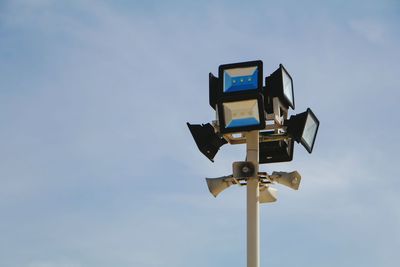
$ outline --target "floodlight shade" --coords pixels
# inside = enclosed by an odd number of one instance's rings
[[[224,190],[233,184],[231,180],[233,178],[230,176],[226,176],[228,177],[212,178],[206,178],[206,183],[207,181],[208,188],[211,194],[215,197]]]
[[[194,124],[187,123],[187,124],[199,150],[209,159],[213,162],[213,159],[221,146],[227,143],[227,141],[216,134],[212,125],[208,123],[204,125]]]
[[[215,111],[217,102],[219,92],[218,90],[219,82],[219,78],[214,76],[210,71],[209,76],[209,104]]]
[[[290,106],[294,109],[294,98],[293,85],[293,81],[291,77],[282,64],[281,66],[282,75],[283,89],[283,94],[289,105]]]
[[[272,97],[278,97],[283,105],[287,108],[290,107],[293,109],[295,108],[294,96],[293,83],[293,79],[287,71],[281,63],[278,69],[269,76],[265,78],[264,99],[266,108],[272,105]],[[269,110],[273,110],[270,107]]]
[[[315,140],[319,125],[319,121],[309,108],[309,112],[308,111],[307,116],[304,128],[301,138],[301,142],[307,149],[311,154]]]
[[[218,105],[218,115],[220,126],[220,132],[223,133],[236,132],[251,131],[249,130],[264,129],[265,127],[265,120],[262,96],[259,94],[253,94],[237,97],[228,97],[222,98]]]
[[[320,122],[310,108],[308,108],[307,111],[290,117],[289,121],[285,122],[287,125],[287,131],[289,135],[293,136],[294,140],[301,143],[306,149],[310,153],[312,152],[317,134]]]
[[[270,176],[272,180],[278,183],[289,187],[295,190],[298,190],[301,180],[301,175],[296,171],[294,171],[289,173],[287,172],[273,172],[271,176]]]
[[[289,138],[288,139],[282,140],[265,142],[261,142],[259,146],[259,164],[270,163],[287,162],[293,160],[294,147],[294,143],[293,139]],[[260,132],[260,135],[265,135],[269,132]]]
[[[259,191],[259,201],[260,203],[264,203],[275,202],[277,199],[277,189],[267,186],[261,185]]]
[[[261,92],[262,88],[262,76],[263,72],[262,67],[262,61],[258,60],[257,61],[253,61],[230,64],[219,65],[220,92],[221,95],[252,92]]]

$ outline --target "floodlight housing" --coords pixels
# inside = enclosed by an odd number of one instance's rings
[[[220,93],[218,89],[219,87],[219,81],[218,77],[215,77],[210,71],[209,76],[209,103],[211,107],[215,110],[216,109],[217,101],[219,93]]]
[[[261,60],[253,61],[230,64],[219,65],[219,96],[234,94],[238,94],[252,92],[262,92],[262,86],[263,64]]]
[[[266,203],[275,202],[277,199],[277,189],[269,187],[270,186],[261,185],[259,189],[259,202],[262,203]]]
[[[272,113],[273,97],[278,97],[283,105],[287,108],[290,107],[295,110],[294,94],[293,85],[293,79],[281,63],[278,69],[274,71],[271,75],[265,78],[265,86],[263,91],[266,110],[268,113]]]
[[[286,162],[292,161],[293,157],[294,147],[294,142],[291,138],[287,138],[289,139],[275,141],[265,142],[261,142],[259,145],[259,164],[271,163]],[[260,134],[264,134],[261,131]]]
[[[227,141],[216,134],[213,126],[209,123],[201,125],[197,124],[193,124],[187,123],[187,125],[195,141],[197,146],[202,153],[210,160],[213,162],[215,161],[213,159],[221,146],[227,143]]]
[[[284,123],[287,125],[287,133],[293,137],[295,141],[302,144],[309,153],[311,153],[313,149],[318,130],[320,122],[310,108],[308,108],[307,111],[296,115],[292,115],[289,120]]]
[[[260,130],[265,128],[265,116],[264,112],[263,99],[261,94],[247,94],[245,95],[224,97],[219,100],[217,104],[218,118],[219,119],[220,131],[222,133],[228,133],[241,132],[255,130]]]

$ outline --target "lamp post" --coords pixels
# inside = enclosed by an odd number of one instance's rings
[[[268,203],[277,201],[277,190],[270,186],[277,183],[287,186],[292,189],[298,190],[301,178],[300,174],[296,171],[290,172],[274,172],[270,174],[259,171],[259,164],[290,161],[293,159],[294,141],[302,144],[308,152],[312,152],[319,126],[319,121],[310,108],[305,112],[292,116],[288,119],[289,108],[294,109],[294,101],[293,80],[281,63],[278,69],[265,79],[266,86],[262,86],[263,62],[259,60],[253,61],[221,65],[219,67],[219,77],[209,74],[209,104],[216,112],[217,120],[203,125],[186,123],[199,149],[208,159],[212,161],[220,148],[225,144],[246,144],[246,162],[233,162],[233,174],[216,178],[206,178],[208,188],[214,197],[231,185],[247,186],[247,267],[260,267],[260,234],[259,203]]]
[[[257,131],[246,132],[246,146],[247,161],[251,162],[254,166],[255,172],[256,175],[247,179],[247,267],[259,267],[260,259],[259,253],[260,249],[259,244],[260,246],[259,235],[260,230],[259,207],[259,182],[258,178],[259,158],[259,132]]]

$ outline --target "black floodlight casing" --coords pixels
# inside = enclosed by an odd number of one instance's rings
[[[210,71],[209,76],[209,104],[215,111],[217,102],[219,91],[219,81],[218,77],[215,77]]]
[[[273,163],[284,162],[292,161],[293,157],[294,147],[294,142],[291,138],[287,138],[289,139],[276,141],[266,142],[261,142],[259,145],[259,164],[269,163]],[[260,132],[260,135],[270,134],[267,132]]]
[[[319,126],[319,121],[315,115],[309,107],[305,112],[296,115],[292,115],[289,120],[285,121],[285,125],[287,126],[287,133],[292,136],[295,141],[302,144],[309,153],[311,153],[313,149]],[[303,137],[305,133],[311,135],[312,140],[307,140]],[[307,119],[310,119],[311,124],[307,126]]]
[[[294,111],[295,107],[294,96],[293,83],[293,79],[281,63],[278,69],[274,71],[271,75],[265,78],[265,86],[263,90],[265,105],[267,113],[273,113],[273,100],[272,102],[273,97],[278,97],[281,103],[287,108],[291,107]],[[291,85],[291,90],[289,90],[289,95],[286,93],[285,95],[285,86],[284,79],[289,79],[290,87]]]
[[[219,99],[224,96],[245,94],[258,92],[262,94],[262,85],[263,65],[262,61],[258,60],[257,61],[253,61],[237,63],[220,65],[219,68],[219,77],[214,76],[212,73],[209,73],[209,104],[215,111],[216,105]],[[238,84],[240,83],[240,77],[247,78],[243,80],[242,88],[238,87],[231,91],[224,92],[225,74],[224,76],[225,71],[236,70],[241,69],[245,69],[254,68],[258,71],[254,75],[246,76],[237,76]],[[257,82],[251,83],[246,83],[249,78]]]
[[[263,79],[263,63],[260,59],[255,61],[251,61],[238,63],[219,65],[219,74],[218,82],[219,80],[218,89],[218,97],[229,95],[236,95],[252,93],[262,93]],[[226,79],[225,81],[226,76],[224,75],[226,71],[237,69],[249,69],[255,67],[258,72],[251,75],[242,75],[236,76],[232,78],[232,90],[225,91],[224,82],[226,86]],[[238,80],[235,87],[233,82],[236,77]],[[240,83],[241,79],[243,83],[241,87]],[[253,82],[247,82],[251,80]],[[244,77],[243,81],[241,78]]]
[[[220,129],[220,133],[224,134],[227,133],[235,133],[248,131],[255,130],[260,130],[264,129],[266,125],[265,120],[263,95],[256,93],[251,94],[247,93],[248,94],[242,95],[226,96],[219,99],[217,103],[218,112],[218,117]],[[257,105],[259,120],[258,124],[254,125],[250,125],[234,127],[230,128],[225,124],[225,116],[226,116],[224,108],[224,104],[244,101],[246,100],[253,100],[257,101]]]
[[[197,146],[202,153],[210,160],[213,162],[215,161],[213,159],[221,146],[227,143],[227,141],[216,134],[212,125],[209,123],[201,125],[197,124],[193,124],[187,123],[187,125],[195,141]]]

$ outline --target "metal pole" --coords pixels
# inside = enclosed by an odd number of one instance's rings
[[[247,267],[260,267],[259,246],[259,228],[260,230],[259,221],[259,183],[257,174],[259,167],[259,131],[252,131],[247,133],[246,132],[247,156],[247,161],[250,161],[254,164],[256,176],[248,178],[247,183]]]

